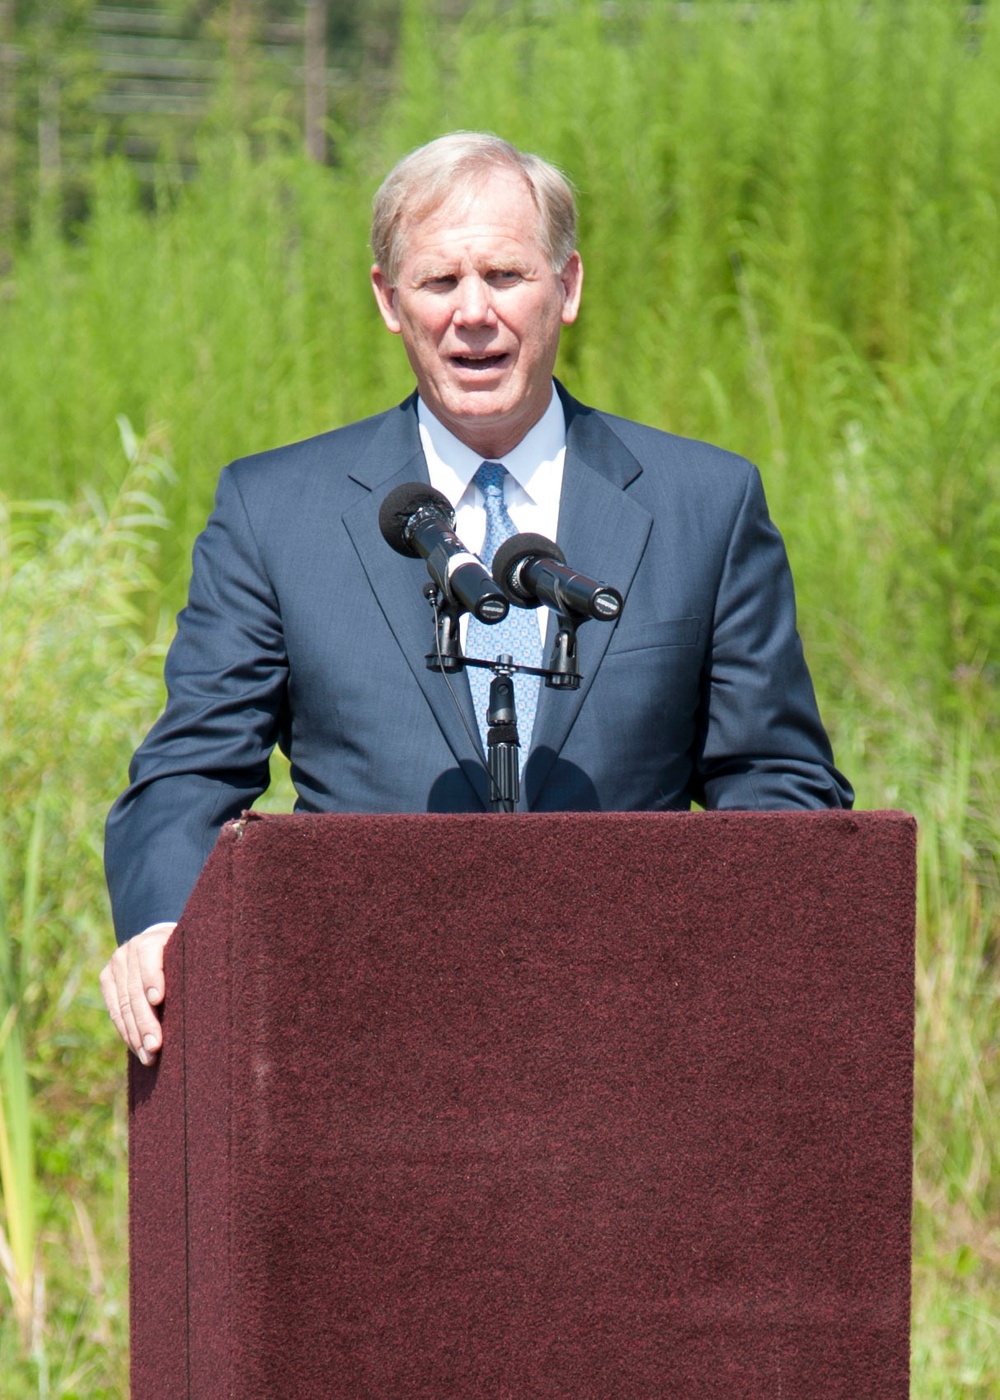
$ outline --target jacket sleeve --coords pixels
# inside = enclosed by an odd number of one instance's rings
[[[221,475],[213,513],[195,546],[189,600],[178,618],[177,633],[166,660],[167,703],[164,712],[134,756],[129,771],[129,785],[110,812],[106,826],[105,863],[118,942],[123,942],[154,922],[178,919],[222,825],[250,806],[269,784],[269,756],[281,730],[286,707],[287,663],[279,611],[234,473],[228,468]]]
[[[703,678],[702,717],[696,756],[695,798],[711,809],[839,808],[853,805],[853,790],[834,765],[830,743],[820,718],[797,630],[792,578],[782,538],[769,517],[759,474],[752,468],[732,528],[717,592],[708,660]]]

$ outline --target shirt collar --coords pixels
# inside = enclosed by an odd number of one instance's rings
[[[553,384],[552,396],[545,413],[517,445],[500,459],[510,474],[532,500],[539,501],[544,495],[544,480],[546,469],[559,460],[566,446],[566,424],[563,406]],[[483,458],[462,442],[436,418],[423,401],[418,396],[417,411],[421,442],[432,482],[456,505],[467,490]]]

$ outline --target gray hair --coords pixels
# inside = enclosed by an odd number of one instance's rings
[[[576,247],[576,208],[572,189],[561,171],[536,155],[519,152],[513,145],[490,133],[457,131],[438,138],[404,156],[388,174],[374,197],[371,244],[375,259],[390,285],[397,285],[406,228],[429,214],[454,194],[463,194],[471,200],[493,172],[514,172],[524,180],[539,214],[539,236],[553,271],[560,273]]]

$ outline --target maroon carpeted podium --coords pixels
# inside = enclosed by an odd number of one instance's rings
[[[165,1046],[158,1067],[130,1066],[132,1370],[134,1400],[293,1400],[336,1396],[348,1400],[659,1400],[663,1399],[901,1400],[908,1395],[915,827],[902,813],[250,817],[225,829],[168,948]]]

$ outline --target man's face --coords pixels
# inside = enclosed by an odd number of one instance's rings
[[[526,184],[513,173],[497,172],[475,194],[454,197],[403,232],[403,252],[397,286],[390,285],[377,265],[371,273],[379,309],[389,330],[401,336],[424,403],[458,438],[486,458],[499,458],[516,445],[544,413],[551,397],[551,379],[562,325],[576,320],[582,283],[582,263],[574,252],[560,274],[552,271],[538,236],[538,214]]]

